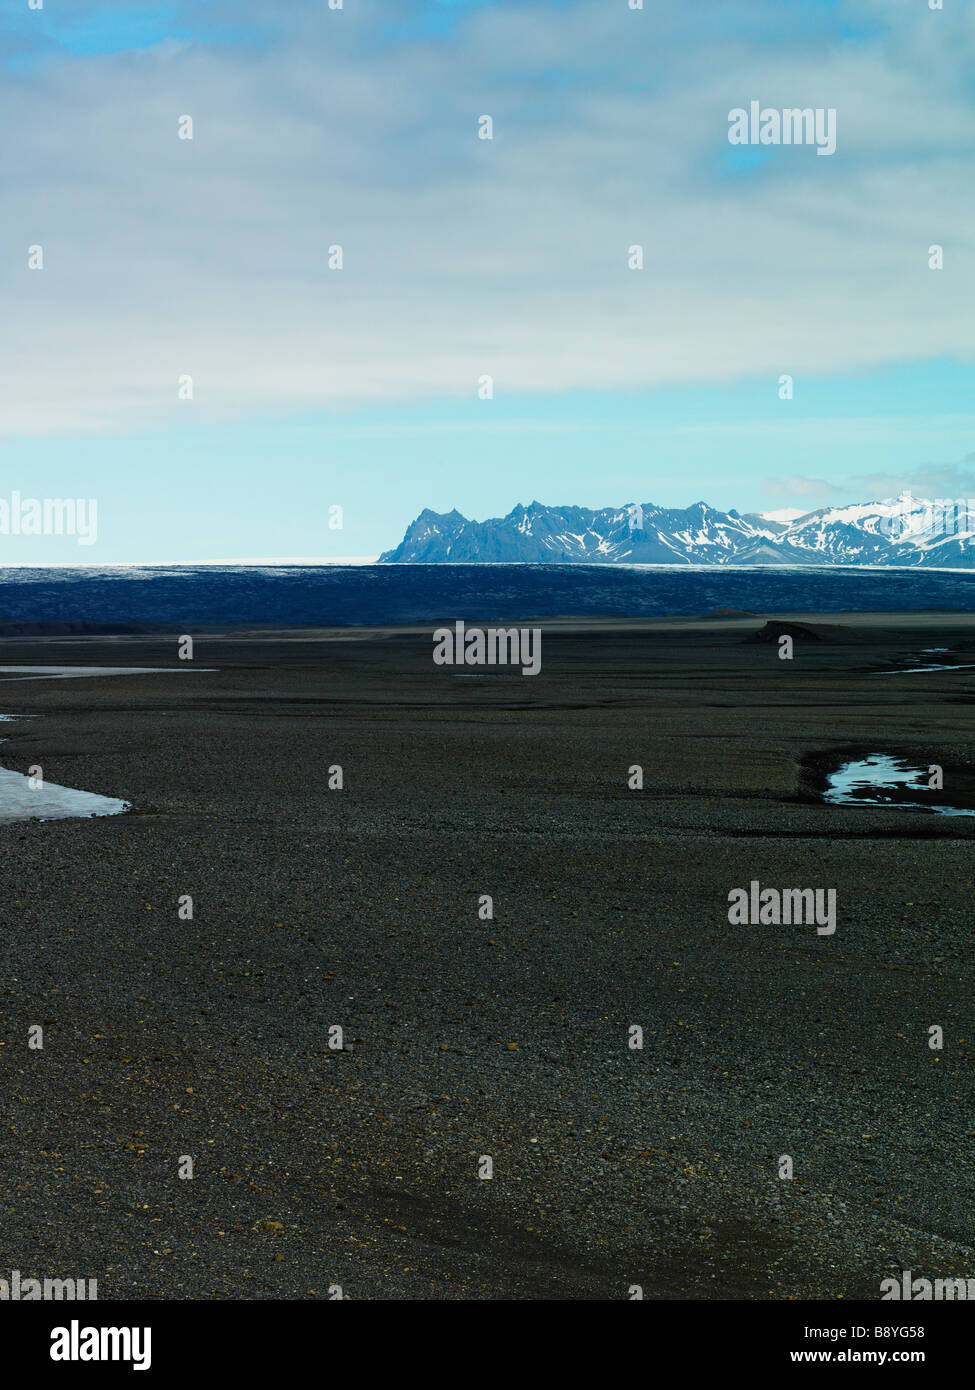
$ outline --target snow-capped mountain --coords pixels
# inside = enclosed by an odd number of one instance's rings
[[[952,506],[904,495],[900,498],[841,507],[827,507],[801,514],[789,509],[764,513],[722,512],[701,501],[681,510],[647,503],[595,510],[571,506],[517,505],[507,516],[479,522],[467,519],[455,509],[445,515],[425,509],[408,528],[401,545],[380,555],[379,563],[575,563],[789,565],[914,565],[975,569],[975,502],[970,511],[963,500]]]

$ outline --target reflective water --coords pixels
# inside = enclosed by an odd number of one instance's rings
[[[0,824],[35,819],[47,820],[60,818],[97,816],[117,814],[130,808],[128,802],[65,787],[0,767]],[[0,714],[0,721],[9,722],[34,716]]]
[[[920,673],[940,671],[975,669],[975,663],[960,663],[956,661],[948,663],[917,664],[925,657],[950,653],[951,648],[932,648],[922,650],[919,656],[908,656],[901,659],[896,669],[874,673],[880,675],[899,675],[913,673]]]
[[[0,824],[35,819],[43,820],[74,817],[104,816],[122,813],[130,808],[130,802],[65,787],[0,767]],[[44,665],[40,666],[12,665],[0,666],[0,673],[17,673],[0,675],[0,680],[36,680],[193,671],[209,671],[216,668],[202,668],[187,664],[179,667],[159,668]],[[0,722],[35,716],[0,714]]]
[[[863,759],[846,762],[829,776],[822,800],[835,805],[870,805],[901,809],[922,809],[949,816],[974,816],[975,809],[956,807],[933,799],[944,795],[943,789],[935,791],[928,787],[928,770],[910,766],[902,759],[883,753],[874,753]],[[892,794],[898,789],[914,791],[923,799],[915,800]]]

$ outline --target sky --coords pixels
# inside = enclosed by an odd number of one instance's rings
[[[393,547],[423,507],[486,518],[531,501],[589,506],[710,504],[745,511],[823,506],[896,494],[975,497],[975,6],[950,0],[695,0],[694,4],[625,0],[341,0],[124,3],[0,0],[0,200],[0,563],[172,563],[258,558],[363,558]],[[835,110],[836,152],[821,156],[814,145],[730,143],[729,114],[750,105]],[[20,498],[96,500],[96,536],[3,534]]]

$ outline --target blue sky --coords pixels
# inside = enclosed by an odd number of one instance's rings
[[[2,2],[0,116],[19,137],[0,153],[6,215],[0,234],[0,284],[8,330],[0,347],[0,495],[97,498],[98,541],[0,535],[0,561],[102,563],[373,555],[393,545],[422,507],[494,516],[530,500],[600,506],[637,501],[759,510],[823,505],[913,490],[940,496],[975,495],[975,120],[971,79],[975,25],[968,5],[933,13],[915,0],[709,0],[632,12],[624,0],[506,4],[345,0],[341,12],[304,0],[282,7],[245,1],[158,5],[47,0],[41,12]],[[729,145],[728,112],[756,98],[765,106],[835,107],[837,150]],[[477,140],[478,117],[492,115],[494,140]],[[929,245],[944,246],[944,270],[928,269]],[[27,270],[28,246],[43,247],[43,270]],[[178,119],[193,116],[193,140],[177,139]],[[643,247],[644,270],[628,269],[630,246]],[[194,399],[177,400],[178,380],[190,375]],[[794,399],[779,399],[781,375],[793,376]],[[482,377],[493,378],[493,399],[478,398]],[[334,505],[343,508],[342,530],[327,525]],[[343,268],[328,267],[333,246],[342,245]]]

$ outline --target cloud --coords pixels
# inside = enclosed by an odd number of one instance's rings
[[[922,497],[962,497],[975,496],[975,454],[969,454],[957,464],[926,464],[899,472],[878,472],[861,475],[853,481],[859,489],[873,489],[872,495],[894,496],[906,491]]]
[[[877,471],[853,475],[842,484],[823,479],[796,475],[780,478],[765,478],[760,487],[768,496],[800,499],[852,496],[861,500],[881,500],[898,496],[906,492],[922,498],[958,498],[975,496],[975,452],[955,464],[928,464],[897,471]]]
[[[12,133],[0,151],[5,210],[0,237],[0,291],[4,306],[2,434],[122,430],[201,420],[436,397],[475,398],[479,377],[493,376],[496,394],[642,388],[687,381],[729,383],[756,374],[846,372],[924,357],[975,356],[975,117],[967,78],[975,53],[975,24],[969,11],[935,12],[907,3],[784,6],[762,0],[703,0],[694,6],[607,7],[604,2],[439,7],[434,25],[429,6],[350,4],[338,12],[297,0],[267,20],[267,7],[244,1],[205,7],[208,38],[150,42],[121,52],[65,55],[52,16],[33,39],[23,17],[3,53],[15,62],[0,92],[0,121]],[[810,147],[776,148],[754,168],[728,162],[728,111],[755,98],[770,106],[836,106],[838,153],[822,159]],[[174,4],[169,33],[194,33],[198,7]],[[945,246],[945,270],[928,270],[929,244]],[[477,118],[492,115],[495,140],[476,139]],[[44,270],[27,270],[28,246],[43,245]],[[627,269],[627,249],[644,246],[644,271]],[[177,139],[177,118],[193,115],[194,140]],[[194,401],[177,400],[179,376],[193,376]],[[344,269],[328,269],[329,246],[343,246]],[[70,33],[90,7],[73,0]]]

